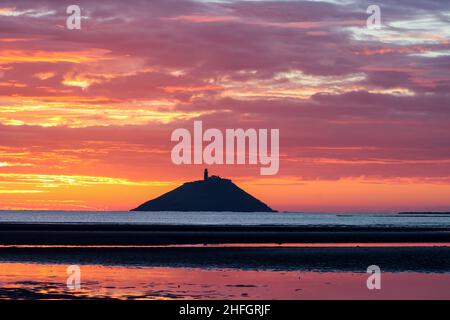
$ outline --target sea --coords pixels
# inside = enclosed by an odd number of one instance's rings
[[[367,227],[414,227],[443,228],[450,227],[450,214],[435,214],[411,213],[407,214],[391,213],[353,213],[349,214],[335,213],[319,213],[281,212],[277,213],[259,212],[138,212],[112,211],[99,211],[95,212],[83,211],[0,211],[0,223],[60,224],[126,224],[171,225],[238,225],[249,226],[254,225],[319,226],[323,227],[332,226]]]

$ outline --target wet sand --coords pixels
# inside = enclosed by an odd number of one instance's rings
[[[450,231],[446,228],[409,228],[363,227],[313,227],[263,226],[220,226],[182,225],[123,225],[101,224],[11,224],[0,224],[0,245],[136,245],[202,244],[257,243],[387,243],[391,242],[400,243],[450,243]]]
[[[294,270],[311,271],[345,271],[364,272],[369,265],[381,265],[384,271],[401,272],[409,271],[424,272],[450,272],[450,247],[343,247],[304,248],[300,247],[288,248],[255,248],[251,247],[231,248],[210,248],[206,247],[182,248],[143,248],[139,247],[119,248],[110,247],[96,248],[81,247],[75,248],[44,248],[40,247],[30,248],[0,248],[0,261],[13,262],[26,262],[52,264],[88,264],[116,266],[131,266],[207,268],[217,268],[271,270],[290,271]]]
[[[450,299],[447,289],[450,278],[450,232],[444,228],[364,228],[342,227],[224,226],[160,226],[138,225],[0,224],[0,299],[329,299]],[[371,265],[379,265],[383,273],[383,291],[375,292],[366,289],[367,268]],[[66,268],[70,265],[79,265],[82,271],[82,291],[69,291],[65,283],[67,276]]]
[[[368,290],[366,283],[368,274],[364,272],[314,272],[222,269],[155,267],[105,266],[91,265],[81,265],[80,289],[70,289],[66,287],[67,274],[67,265],[26,263],[0,263],[0,299],[151,299],[178,299],[201,300],[231,299],[235,300],[312,299],[450,299],[448,287],[450,274],[410,273],[400,273],[382,272],[382,290]]]
[[[233,226],[197,226],[84,224],[0,224],[0,261],[77,264],[189,267],[288,270],[364,271],[371,264],[382,264],[385,271],[450,272],[450,232],[446,229],[427,228],[337,227]]]

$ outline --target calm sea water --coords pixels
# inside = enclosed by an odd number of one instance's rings
[[[91,223],[137,224],[196,225],[277,225],[300,226],[381,226],[391,227],[393,226],[402,227],[450,227],[450,215],[434,214],[427,215],[421,214],[375,214],[371,213],[349,214],[314,213],[246,213],[224,212],[98,212],[62,211],[0,211],[0,223],[5,222],[12,223],[16,222],[23,223],[65,223],[76,224]]]

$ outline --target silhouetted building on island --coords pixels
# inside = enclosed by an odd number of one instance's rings
[[[210,177],[206,168],[204,170],[203,180],[187,182],[177,188],[143,204],[131,211],[208,211],[251,212],[277,212],[268,206],[243,190],[236,185],[229,179],[225,179],[214,175]]]

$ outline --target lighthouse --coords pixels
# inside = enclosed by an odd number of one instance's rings
[[[205,167],[204,172],[204,179],[205,181],[208,180],[208,171]]]

